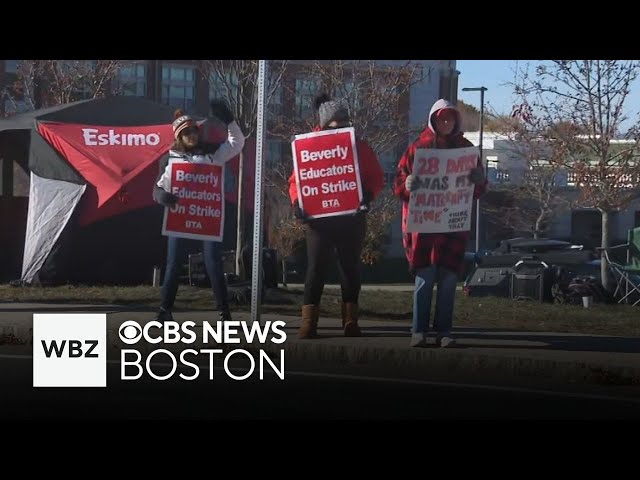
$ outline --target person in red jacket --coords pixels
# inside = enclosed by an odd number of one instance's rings
[[[436,344],[446,347],[456,343],[451,333],[457,278],[464,265],[464,255],[470,235],[469,231],[431,234],[406,232],[410,192],[421,188],[420,178],[413,174],[414,156],[417,149],[448,149],[474,146],[460,131],[461,119],[458,110],[446,100],[440,99],[434,103],[429,114],[428,125],[407,149],[398,164],[394,184],[394,192],[402,201],[402,215],[403,243],[410,270],[415,276],[415,281],[411,346],[421,347],[426,345],[434,283],[438,283],[435,312],[433,326],[436,333]],[[470,173],[469,178],[474,185],[474,199],[478,198],[486,191],[487,185],[481,160],[479,157],[477,165]]]
[[[361,332],[358,323],[358,301],[361,287],[360,270],[360,260],[366,229],[366,215],[370,202],[374,200],[382,189],[384,182],[384,173],[374,152],[366,142],[356,138],[356,144],[363,197],[359,210],[355,215],[347,215],[314,219],[309,219],[299,206],[295,172],[291,174],[289,181],[289,193],[295,216],[306,225],[307,266],[302,311],[302,323],[298,332],[298,337],[304,339],[316,337],[320,302],[325,283],[326,271],[333,252],[337,253],[339,269],[341,274],[342,316],[343,332],[345,336],[360,336]],[[327,95],[323,94],[315,99],[314,106],[318,112],[319,124],[314,131],[351,127],[351,122],[348,110],[342,103],[330,99]]]

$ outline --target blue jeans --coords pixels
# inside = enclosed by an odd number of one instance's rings
[[[180,271],[182,265],[186,263],[188,252],[187,247],[189,240],[170,236],[168,240],[167,263],[161,293],[161,307],[167,310],[172,310],[178,288]],[[227,289],[225,280],[221,255],[221,250],[222,246],[219,242],[203,241],[203,254],[206,271],[211,283],[218,310],[223,311],[228,311]]]
[[[438,286],[437,290],[435,316],[432,328],[439,333],[449,332],[452,327],[452,320],[457,280],[457,276],[455,272],[443,267],[433,265],[416,271],[413,305],[412,333],[427,333],[429,329],[429,323],[434,285],[437,281]]]

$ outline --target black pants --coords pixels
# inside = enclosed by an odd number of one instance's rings
[[[357,303],[361,287],[360,268],[360,257],[366,230],[366,219],[363,215],[351,216],[332,217],[314,220],[309,225],[306,231],[306,241],[308,262],[304,293],[304,304],[319,305],[325,283],[326,273],[335,252],[337,253],[338,263],[341,279],[342,302]]]

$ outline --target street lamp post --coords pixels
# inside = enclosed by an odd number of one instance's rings
[[[488,89],[483,86],[480,87],[474,87],[462,88],[463,91],[480,91],[480,116],[479,147],[479,155],[482,162],[483,156],[483,128],[484,106],[484,93]],[[477,199],[476,204],[476,229],[475,248],[477,254],[480,248],[480,199]],[[488,165],[485,165],[485,177],[488,177]]]

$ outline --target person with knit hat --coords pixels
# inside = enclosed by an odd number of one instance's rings
[[[154,200],[165,207],[170,208],[179,203],[178,197],[170,192],[170,163],[171,159],[195,163],[224,163],[238,155],[244,146],[245,138],[227,105],[222,100],[211,100],[211,115],[227,125],[227,138],[223,144],[210,144],[203,141],[200,128],[194,118],[180,110],[176,111],[173,123],[174,141],[168,156],[160,166],[160,174],[154,190]],[[172,321],[172,310],[178,288],[178,283],[181,267],[187,260],[189,239],[169,236],[168,241],[166,266],[163,284],[161,290],[161,304],[156,320],[161,321]],[[212,241],[202,241],[205,269],[210,280],[221,320],[226,321],[231,320],[227,296],[227,291],[221,255],[221,243]]]
[[[433,327],[436,333],[436,344],[442,347],[452,346],[455,342],[451,333],[453,318],[453,313],[458,274],[464,266],[464,255],[470,235],[468,231],[444,233],[421,233],[407,232],[410,193],[421,187],[420,178],[413,173],[414,157],[417,149],[447,149],[473,147],[472,143],[462,135],[460,114],[454,105],[442,98],[432,105],[428,119],[428,125],[407,149],[398,164],[394,184],[394,192],[402,201],[402,217],[403,243],[410,271],[415,277],[411,346],[420,347],[426,346],[434,284],[438,284]],[[469,179],[474,185],[474,198],[478,198],[486,191],[487,185],[481,159],[478,158],[477,166],[470,171]]]
[[[369,208],[369,204],[377,197],[384,185],[384,173],[374,152],[365,141],[356,138],[357,154],[363,197],[358,213],[354,215],[347,215],[310,219],[299,206],[295,172],[289,177],[289,193],[296,218],[306,224],[307,269],[304,290],[304,299],[302,309],[302,323],[298,333],[298,339],[316,338],[320,303],[325,283],[326,272],[333,253],[337,254],[339,268],[341,277],[342,311],[342,322],[344,336],[360,336],[361,332],[358,323],[358,303],[361,286],[360,270],[361,254],[366,231],[366,220],[365,215]],[[315,99],[314,105],[318,113],[319,122],[314,131],[351,127],[350,113],[345,105],[323,94]]]

